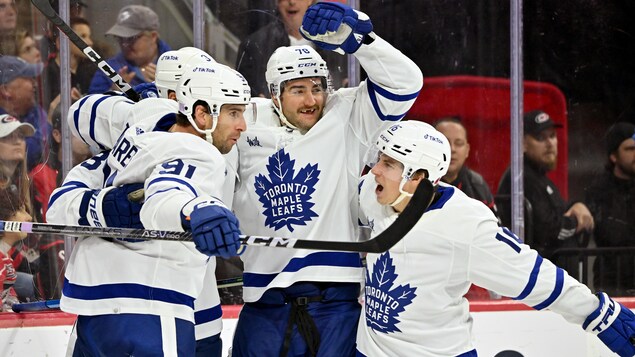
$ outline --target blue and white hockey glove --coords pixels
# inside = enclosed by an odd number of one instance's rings
[[[635,315],[629,309],[617,302],[611,299],[607,294],[601,292],[596,294],[600,301],[599,307],[589,315],[582,326],[587,331],[596,334],[601,341],[614,352],[623,357],[627,356],[630,357],[635,355]]]
[[[318,46],[323,49],[336,51],[341,54],[347,53],[350,54],[355,53],[364,42],[365,38],[371,34],[373,26],[368,16],[364,13],[357,11],[346,5],[329,2],[320,2],[308,8],[304,16],[300,32],[307,39],[314,42]]]
[[[133,87],[134,91],[138,93],[141,99],[152,98],[158,98],[158,91],[156,86],[154,82],[145,82],[147,83],[142,83],[135,86]]]
[[[206,200],[195,203],[189,215],[189,221],[185,212],[189,211],[188,207],[189,203],[183,208],[181,215],[182,223],[184,230],[191,230],[196,247],[200,252],[209,256],[220,256],[226,259],[236,255],[240,245],[240,237],[239,223],[234,214],[219,201],[213,200]]]
[[[95,190],[87,191],[83,196],[79,211],[80,215],[79,224],[97,227],[135,228],[140,229],[144,228],[140,220],[139,213],[143,204],[138,200],[132,200],[128,198],[130,194],[138,191],[145,186],[141,183],[135,183],[133,184],[127,184],[120,187],[112,187],[100,190]]]

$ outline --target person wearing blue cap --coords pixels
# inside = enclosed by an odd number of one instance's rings
[[[44,109],[37,103],[35,91],[36,84],[35,79],[41,74],[43,67],[41,63],[35,64],[28,63],[20,58],[12,56],[0,56],[0,114],[8,114],[13,116],[22,122],[31,124],[35,129],[35,134],[27,139],[27,165],[29,170],[41,161],[44,155],[44,151],[51,130],[51,126],[47,119],[47,115]]]
[[[628,122],[618,122],[609,128],[604,137],[606,160],[605,169],[591,180],[591,185],[586,188],[586,202],[594,217],[595,222],[594,237],[597,247],[618,248],[635,246],[635,207],[633,203],[635,199],[635,125]],[[613,255],[599,256],[594,263],[594,286],[596,290],[601,290],[616,296],[635,296],[635,261],[631,252],[629,255]]]
[[[170,50],[169,45],[159,38],[159,19],[157,14],[148,7],[140,5],[129,5],[122,8],[118,14],[116,23],[105,33],[116,38],[120,46],[121,50],[116,56],[107,60],[108,64],[128,83],[134,87],[143,83],[155,81],[156,63],[160,55]],[[96,71],[88,91],[89,94],[98,94],[106,92],[111,89],[115,89],[111,80],[102,71]]]

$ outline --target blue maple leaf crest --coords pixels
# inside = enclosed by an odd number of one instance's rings
[[[406,306],[412,303],[413,298],[417,296],[415,293],[417,287],[410,287],[410,284],[400,285],[393,288],[394,281],[399,276],[395,272],[395,267],[389,252],[385,252],[380,257],[373,265],[373,269],[372,276],[369,276],[369,270],[366,271],[365,302],[366,325],[375,331],[384,333],[401,332],[397,325],[400,321],[398,319],[400,313],[404,311]]]
[[[311,208],[315,205],[310,201],[315,190],[314,186],[318,182],[320,171],[317,164],[313,165],[309,164],[299,170],[298,174],[294,176],[295,172],[294,165],[296,160],[291,160],[290,156],[282,149],[269,157],[268,163],[266,167],[268,171],[268,178],[260,173],[255,179],[255,189],[264,208],[263,214],[266,216],[265,225],[276,230],[286,226],[290,231],[294,231],[294,225],[304,225],[314,217],[319,217]]]

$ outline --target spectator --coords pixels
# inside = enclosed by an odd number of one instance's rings
[[[118,15],[116,23],[105,33],[116,37],[122,50],[116,56],[107,60],[108,64],[121,75],[124,80],[133,86],[147,82],[153,82],[155,78],[156,64],[159,56],[170,49],[168,45],[159,38],[159,19],[156,13],[150,8],[139,5],[130,5],[122,8]],[[90,86],[88,94],[102,93],[114,88],[111,80],[101,71],[96,71]]]
[[[45,35],[39,40],[39,48],[43,58],[45,58],[45,62],[49,62],[53,58],[57,56],[57,49],[59,45],[56,46],[56,40],[60,33],[57,28],[53,23],[49,23],[47,27]],[[87,6],[84,2],[77,0],[70,0],[69,2],[71,25],[72,27],[72,20],[77,17],[80,18],[84,18],[83,11]],[[51,0],[51,6],[59,13],[59,0]],[[102,50],[97,52],[103,54]],[[87,86],[84,90],[87,90]]]
[[[70,55],[71,86],[77,89],[81,95],[87,93],[91,82],[97,69],[94,63],[88,60],[83,52],[78,47],[71,43],[70,46]],[[50,56],[47,67],[47,74],[48,98],[55,98],[60,92],[60,58],[55,51],[54,56]],[[70,19],[70,25],[73,30],[88,46],[92,46],[93,42],[91,38],[91,29],[90,24],[85,18],[75,17]],[[59,50],[60,42],[59,36],[55,36],[55,48]]]
[[[17,25],[17,8],[14,0],[0,0],[0,54],[13,54],[17,53],[17,49],[15,39],[15,32]]]
[[[548,114],[539,110],[524,114],[524,132],[523,141],[524,163],[524,195],[526,200],[531,206],[531,217],[527,217],[533,224],[525,226],[525,243],[536,249],[544,258],[550,258],[554,250],[563,246],[564,241],[570,239],[576,235],[593,229],[593,218],[585,204],[581,202],[577,202],[567,205],[556,186],[545,174],[556,168],[558,154],[557,147],[558,142],[556,128],[562,127],[550,118]],[[511,179],[509,166],[500,180],[497,196],[510,197],[511,191]],[[496,202],[500,208],[499,215],[504,226],[510,226],[511,220],[510,199]]]
[[[62,182],[62,173],[61,169],[62,153],[61,147],[62,143],[61,121],[61,109],[58,104],[53,110],[51,114],[51,119],[53,126],[49,140],[51,154],[46,162],[39,164],[32,169],[29,174],[32,184],[34,198],[33,203],[33,208],[34,216],[38,222],[46,222],[46,212],[50,195],[54,189],[58,187]],[[88,159],[92,156],[89,146],[74,135],[71,137],[72,165],[75,166]]]
[[[77,17],[84,17],[83,13],[84,9],[88,7],[87,4],[79,0],[69,0],[69,2],[70,18]],[[59,12],[59,0],[51,0],[51,4],[52,8]]]
[[[465,193],[469,197],[479,200],[485,204],[497,215],[497,211],[493,196],[487,184],[481,175],[467,167],[465,162],[469,156],[470,150],[470,145],[468,141],[466,128],[458,117],[446,117],[436,121],[433,126],[447,138],[451,147],[451,160],[447,174],[443,176],[441,180],[458,188]]]
[[[20,122],[15,118],[5,114],[0,116],[0,188],[15,193],[20,203],[28,213],[31,209],[29,183],[26,168],[26,147],[25,138],[34,134],[34,128],[29,124]],[[11,245],[6,249],[2,249],[3,253],[12,259],[12,265],[19,271],[15,289],[22,300],[34,298],[33,269],[31,265],[38,257],[37,253],[26,246],[13,244],[27,237],[10,241]]]
[[[47,119],[46,113],[36,101],[35,88],[35,81],[42,71],[42,64],[31,64],[18,57],[10,56],[2,56],[0,59],[0,114],[8,114],[23,122],[31,124],[35,130],[35,134],[31,136],[27,137],[27,165],[29,169],[41,162],[44,156],[48,136],[50,132],[50,125]]]
[[[0,232],[0,277],[1,291],[0,296],[2,301],[2,305],[0,311],[10,311],[12,305],[18,302],[17,295],[14,288],[17,278],[16,271],[11,258],[8,253],[14,243],[26,237],[26,233]],[[23,221],[30,221],[31,217],[26,211],[24,204],[15,190],[8,188],[0,188],[0,220]]]
[[[635,229],[635,209],[633,203],[635,199],[635,125],[624,122],[619,122],[610,127],[605,136],[607,160],[605,167],[605,171],[596,177],[586,191],[586,202],[594,218],[595,223],[594,236],[597,247],[634,247]],[[594,264],[594,286],[596,290],[601,290],[617,296],[635,295],[635,262],[632,255],[613,255],[597,258]]]
[[[29,192],[29,182],[26,167],[26,147],[25,138],[30,137],[34,134],[35,130],[31,124],[25,123],[21,123],[15,118],[6,114],[0,115],[0,188],[5,189],[9,189],[18,192],[20,199],[28,205],[30,195]]]
[[[35,64],[42,63],[42,59],[40,51],[38,48],[36,43],[28,31],[21,30],[16,32],[17,56],[23,59],[28,63]]]
[[[275,11],[275,19],[269,24],[257,30],[241,42],[238,50],[236,68],[248,81],[252,89],[252,96],[269,96],[269,89],[265,80],[265,73],[267,69],[267,61],[278,47],[293,45],[308,45],[314,48],[324,58],[328,65],[335,89],[344,86],[344,82],[347,75],[346,68],[346,57],[333,52],[316,49],[313,43],[303,38],[299,31],[305,11],[317,0],[277,0],[277,7]]]

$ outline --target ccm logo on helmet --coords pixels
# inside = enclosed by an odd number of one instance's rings
[[[304,67],[313,67],[317,65],[317,63],[315,62],[311,63],[302,63],[298,64],[298,66],[299,68]]]

